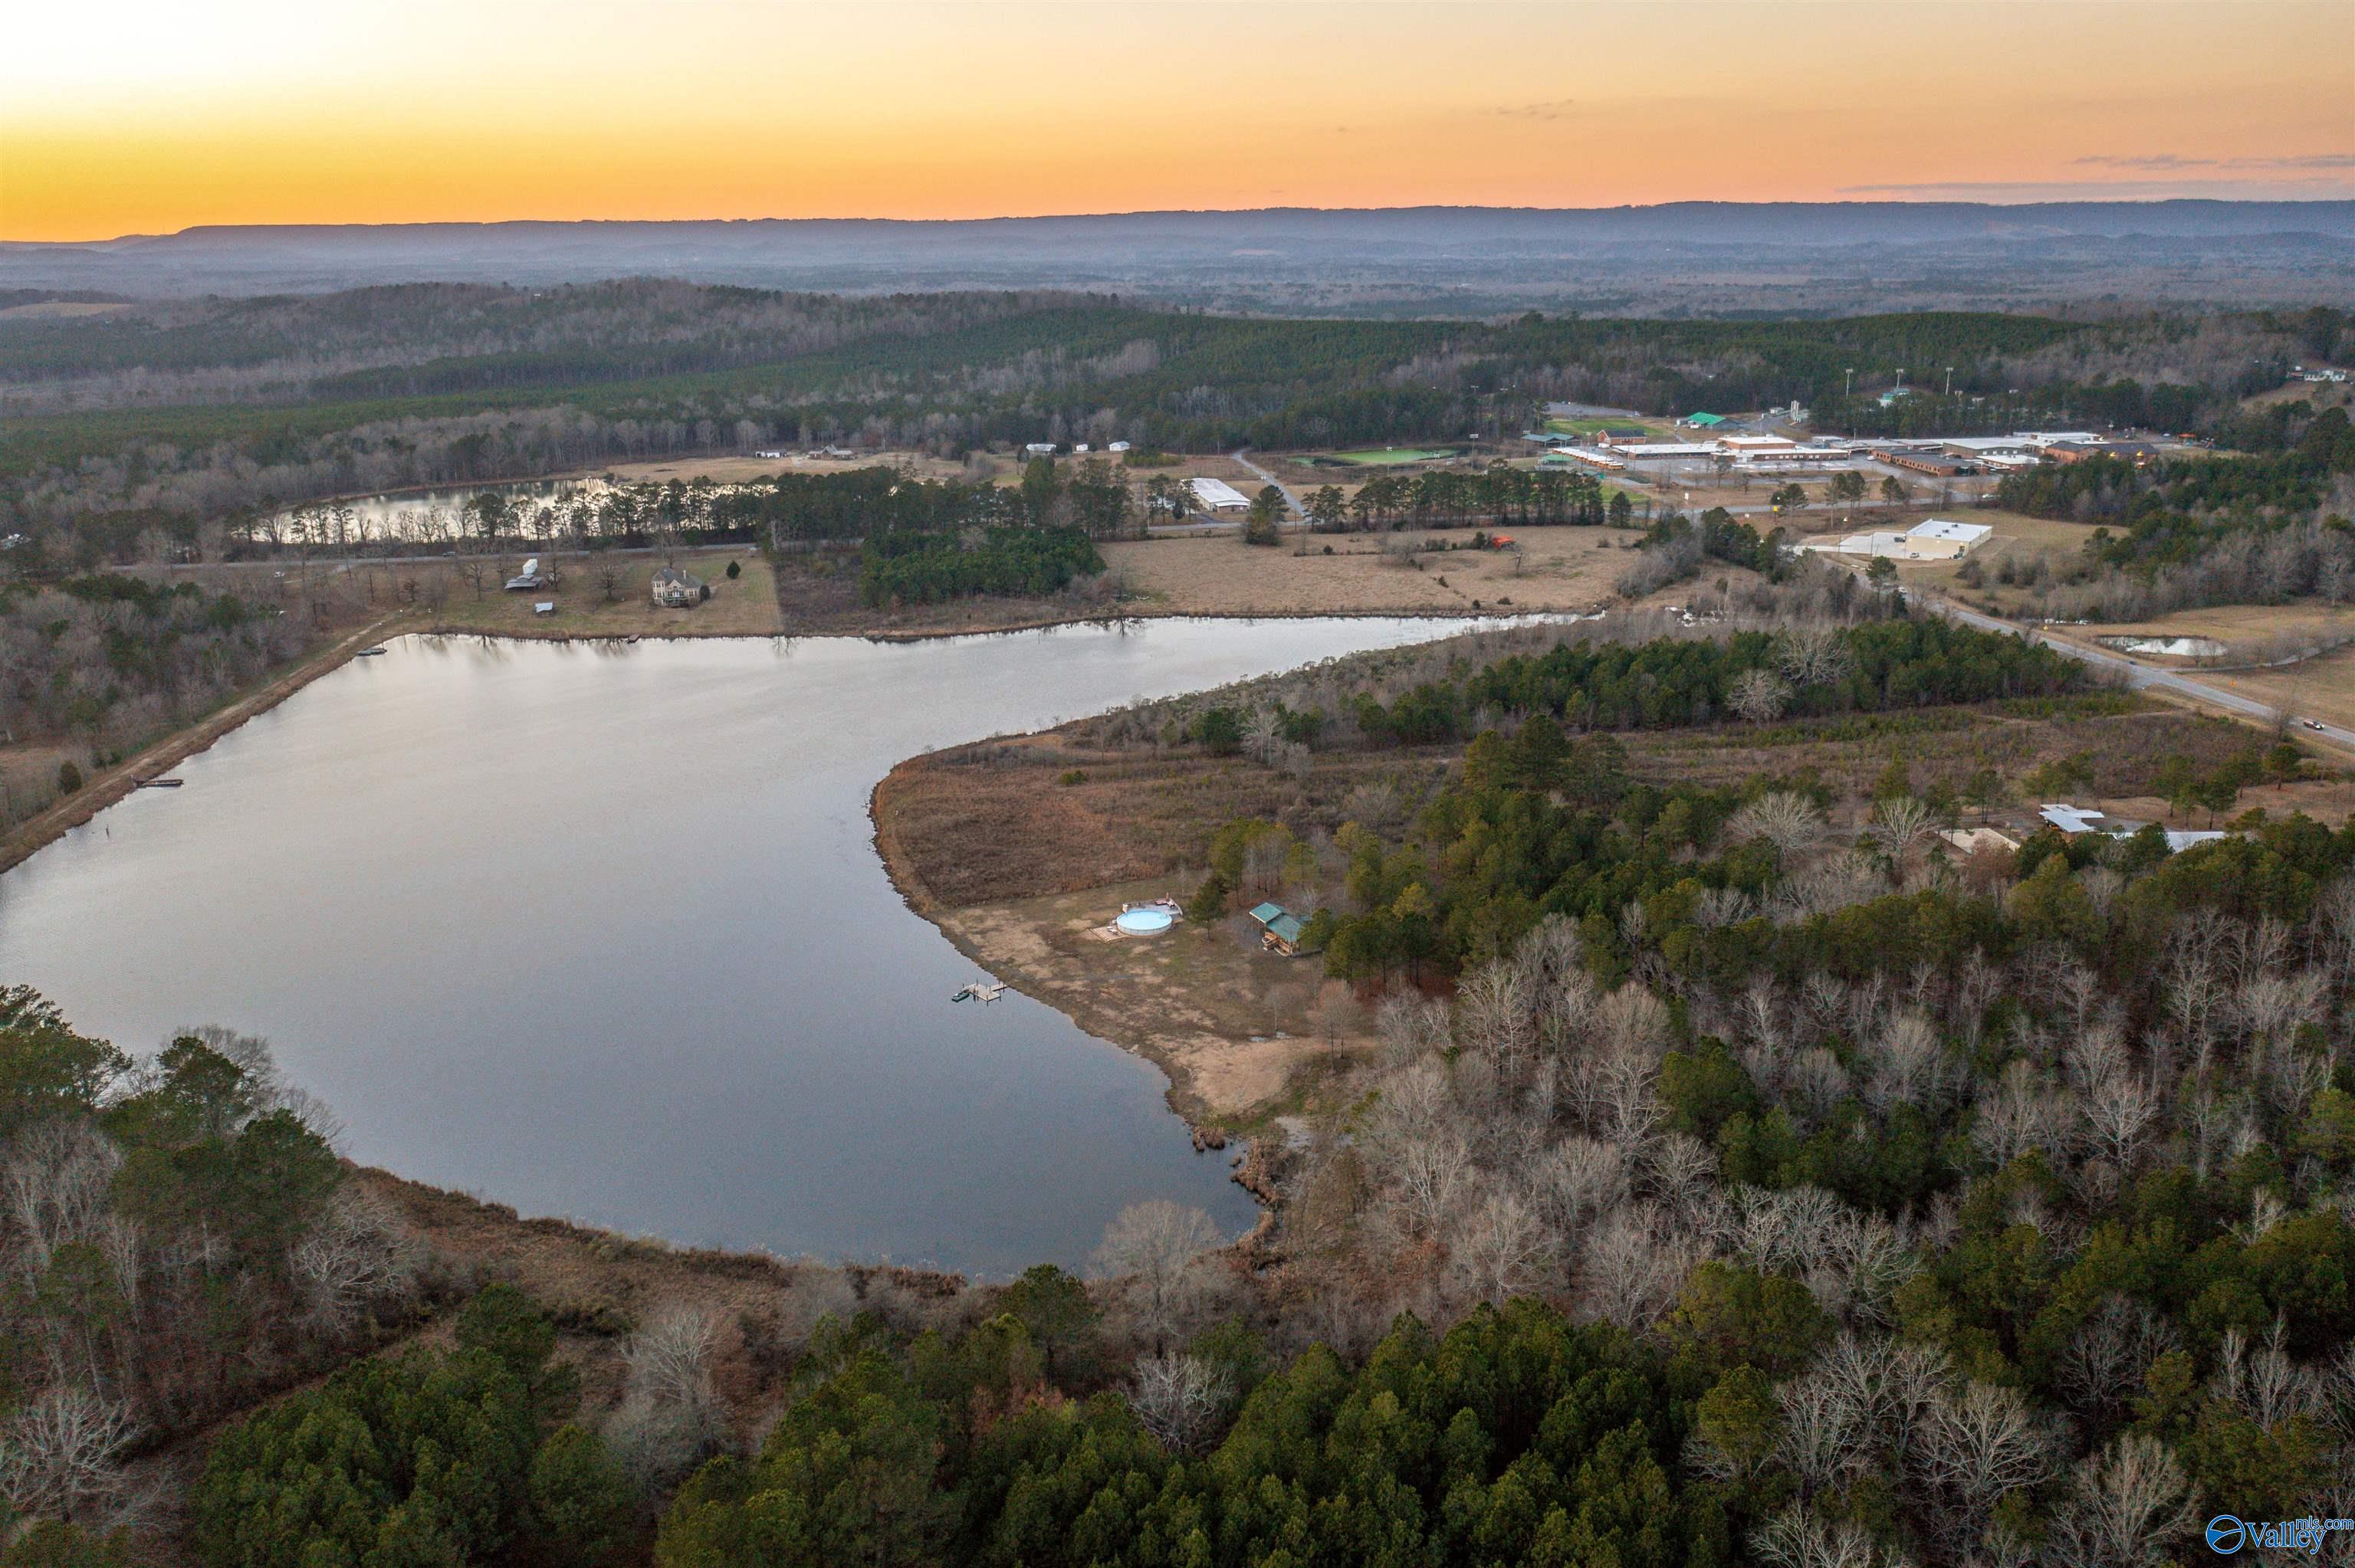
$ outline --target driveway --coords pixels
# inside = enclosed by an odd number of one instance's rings
[[[1300,519],[1305,516],[1305,507],[1292,489],[1276,479],[1273,474],[1252,461],[1247,455],[1249,449],[1241,449],[1231,454],[1232,460],[1260,479],[1263,483],[1274,485],[1283,495],[1292,518]]]

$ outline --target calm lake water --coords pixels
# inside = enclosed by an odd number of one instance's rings
[[[893,762],[920,751],[1336,655],[1446,634],[1443,621],[1160,621],[890,646],[843,639],[570,644],[409,638],[327,676],[181,766],[182,789],[139,791],[0,878],[0,982],[36,985],[82,1027],[144,1054],[189,1023],[218,1022],[271,1038],[283,1068],[343,1115],[353,1158],[518,1207],[680,1241],[1008,1273],[1041,1260],[1080,1266],[1121,1205],[1156,1195],[1200,1204],[1234,1233],[1255,1217],[1221,1154],[1196,1156],[1156,1070],[1014,991],[986,1007],[947,1001],[975,968],[900,900],[873,850],[867,796]]]

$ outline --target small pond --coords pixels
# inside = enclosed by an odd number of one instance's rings
[[[2187,657],[2216,657],[2227,652],[2227,645],[2217,640],[2199,636],[2158,634],[2154,635],[2105,635],[2096,639],[2101,644],[2124,652],[2151,656]]]

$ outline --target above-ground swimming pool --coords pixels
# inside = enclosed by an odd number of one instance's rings
[[[1132,934],[1154,934],[1167,930],[1173,923],[1173,916],[1166,909],[1142,907],[1125,910],[1116,917],[1114,924],[1120,930]]]

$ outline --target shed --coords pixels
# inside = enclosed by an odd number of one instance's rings
[[[691,608],[709,597],[709,588],[701,579],[675,567],[666,566],[655,570],[651,584],[651,599],[655,608]]]
[[[1728,422],[1726,417],[1708,412],[1694,412],[1686,417],[1684,423],[1690,427],[1701,429],[1713,429]]]
[[[1287,956],[1296,955],[1301,949],[1304,926],[1300,918],[1277,904],[1267,902],[1255,906],[1251,912],[1251,917],[1263,927],[1263,948]]]

